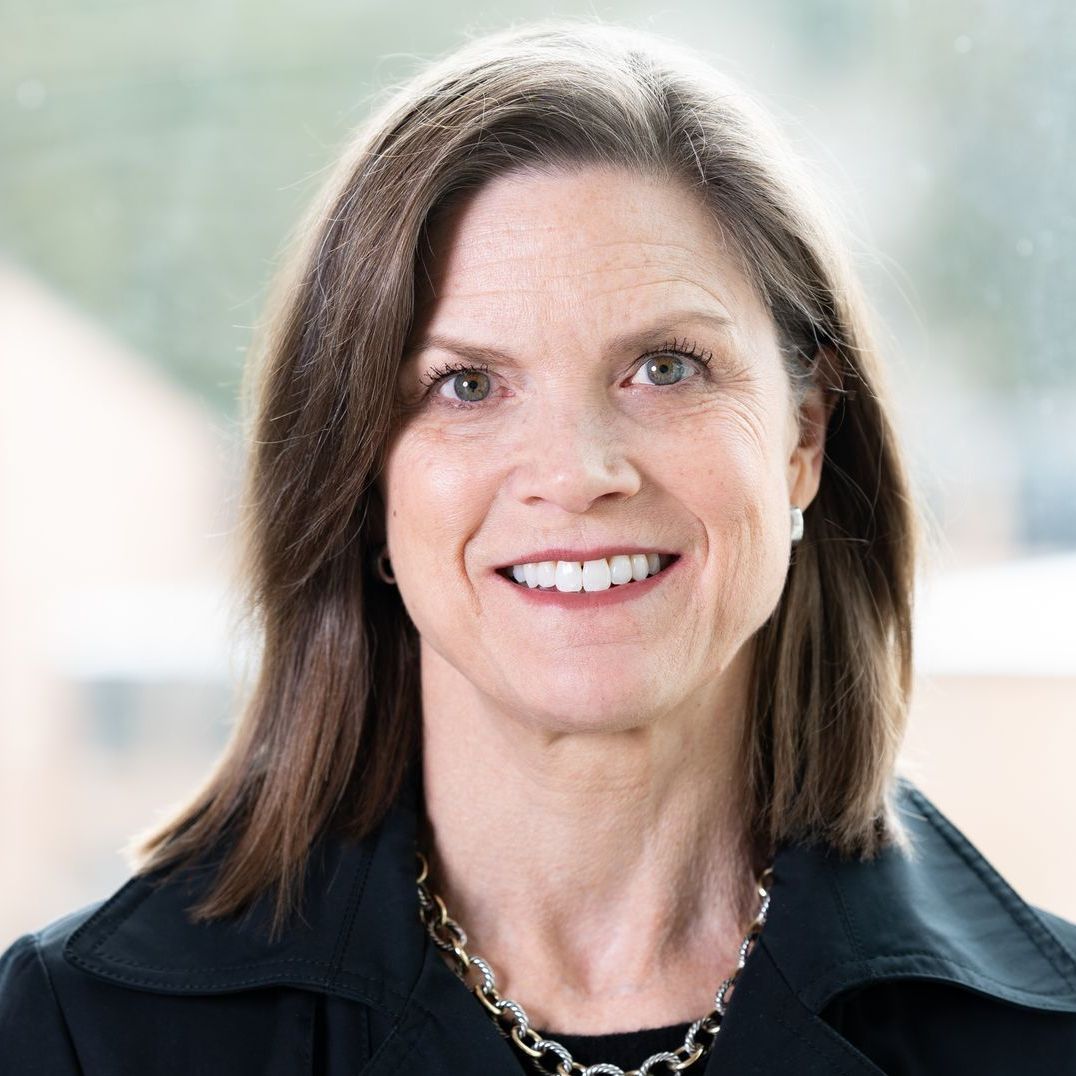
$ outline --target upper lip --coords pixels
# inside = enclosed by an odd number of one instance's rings
[[[615,555],[625,555],[654,553],[667,556],[677,556],[676,551],[666,550],[658,546],[650,546],[623,544],[611,544],[583,549],[574,549],[563,547],[552,547],[522,554],[511,560],[498,566],[495,571],[523,564],[551,561],[583,562],[611,557]]]

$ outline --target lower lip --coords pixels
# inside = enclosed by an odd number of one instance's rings
[[[607,590],[595,591],[562,592],[557,590],[543,590],[514,582],[499,573],[494,573],[499,580],[525,600],[538,606],[554,606],[567,609],[584,610],[619,604],[644,596],[658,587],[675,572],[684,559],[682,555],[658,573],[649,576],[644,580],[623,584],[612,584]]]

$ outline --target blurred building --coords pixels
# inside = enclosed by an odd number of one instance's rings
[[[96,897],[124,874],[119,848],[130,834],[183,794],[225,737],[230,675],[227,636],[229,558],[234,467],[233,439],[219,418],[38,283],[9,265],[0,265],[0,604],[0,851],[6,883],[0,903],[0,934],[3,938]]]
[[[1076,600],[1076,552],[1022,558],[963,569],[951,569],[923,578],[918,589],[915,630],[917,682],[903,755],[906,770],[997,867],[1024,898],[1076,921],[1075,872],[1068,849],[1076,846],[1076,797],[1072,778],[1076,749],[1076,637],[1072,613]]]

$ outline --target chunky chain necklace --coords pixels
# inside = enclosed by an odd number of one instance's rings
[[[626,1071],[614,1064],[600,1063],[585,1067],[574,1060],[567,1048],[557,1041],[544,1038],[530,1027],[528,1016],[519,1004],[498,994],[494,972],[482,958],[466,951],[467,937],[460,925],[450,917],[441,898],[427,888],[428,864],[423,852],[417,852],[420,868],[417,880],[420,917],[436,945],[441,949],[452,954],[455,974],[466,983],[466,976],[473,964],[481,974],[481,981],[469,987],[491,1015],[503,1035],[505,1031],[502,1021],[506,1013],[512,1019],[508,1035],[520,1050],[533,1059],[538,1071],[549,1072],[537,1064],[549,1053],[558,1059],[554,1076],[652,1076],[655,1067],[667,1063],[672,1071],[682,1071],[708,1053],[714,1042],[728,1003],[728,992],[733,986],[765,923],[769,906],[773,867],[766,868],[756,881],[761,905],[739,948],[738,966],[716,991],[714,1010],[691,1025],[681,1046],[672,1052],[659,1052],[646,1059],[638,1068]]]

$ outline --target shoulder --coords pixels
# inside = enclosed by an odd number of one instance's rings
[[[1044,909],[1036,905],[1028,905],[1029,909],[1034,913],[1045,929],[1075,962],[1076,960],[1076,923]]]
[[[54,974],[63,967],[62,950],[70,936],[102,907],[104,900],[100,900],[56,919],[35,931],[25,933],[13,941],[0,955],[0,1012],[6,1013],[12,1002],[28,994],[40,1001],[50,997],[55,1003]]]
[[[987,1073],[1076,1071],[1076,923],[1026,901],[972,843],[921,791],[908,784],[902,789],[901,806],[912,832],[915,854],[889,857],[869,866],[834,871],[833,878],[852,945],[842,976],[830,980],[820,1016],[885,1072],[966,1072]]]
[[[38,931],[22,934],[0,956],[0,1053],[8,1063],[14,1063],[12,1071],[41,1072],[62,1076],[81,1072],[70,1028],[56,985],[56,978],[66,972],[61,953],[67,938],[100,907],[102,900],[55,920]]]
[[[314,995],[284,988],[203,994],[199,991],[155,990],[139,984],[156,973],[152,961],[133,957],[108,980],[79,964],[75,952],[89,928],[111,929],[115,894],[16,939],[0,957],[0,1055],[13,1073],[46,1073],[50,1076],[107,1076],[122,1072],[174,1076],[208,1071],[247,1076],[303,1071],[302,1051],[308,1048],[302,1029],[312,1027]],[[129,882],[120,892],[142,894],[138,886]],[[206,1058],[213,1058],[212,1069],[205,1068]]]

